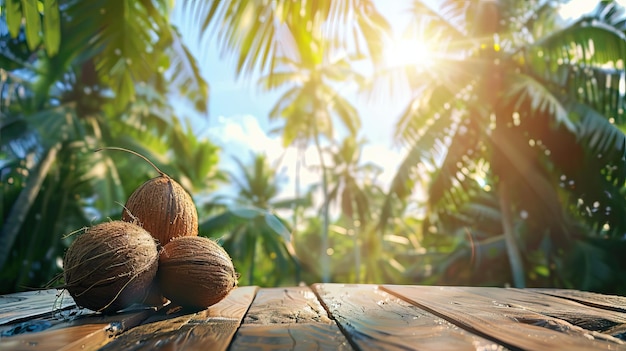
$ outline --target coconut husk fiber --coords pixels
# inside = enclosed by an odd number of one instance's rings
[[[212,240],[206,237],[189,236],[185,237],[174,238],[171,242],[164,246],[159,258],[159,270],[157,274],[157,281],[164,296],[174,303],[185,307],[206,308],[224,299],[237,285],[238,276],[235,270],[230,257],[224,249]]]
[[[64,269],[65,287],[73,298],[78,306],[105,313],[114,312],[127,307],[134,303],[142,301],[155,277],[158,266],[158,254],[157,245],[154,239],[146,230],[135,224],[121,221],[113,221],[96,225],[85,230],[83,234],[79,235],[66,252],[63,263]]]
[[[181,185],[166,175],[161,176],[148,180],[133,192],[126,202],[122,217],[124,221],[133,222],[138,221],[140,225],[150,233],[163,245],[167,244],[172,238],[182,236],[198,236],[198,214],[191,196],[184,189]]]

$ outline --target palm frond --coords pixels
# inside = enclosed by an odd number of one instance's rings
[[[590,155],[594,156],[600,159],[610,167],[616,167],[613,172],[607,174],[611,181],[615,181],[617,184],[623,183],[626,178],[626,166],[625,162],[626,152],[626,135],[613,124],[608,121],[604,116],[594,110],[583,104],[573,102],[569,105],[571,113],[577,115],[580,120],[579,127],[577,135],[580,143],[584,145]]]
[[[203,6],[198,5],[193,2],[183,3],[183,12],[193,18],[195,22],[202,22],[200,29],[201,36],[205,39],[215,36],[219,48],[223,54],[231,56],[235,59],[237,74],[246,76],[257,70],[273,73],[280,53],[290,57],[294,57],[306,52],[297,50],[299,45],[307,45],[322,35],[328,35],[328,42],[333,43],[330,49],[338,47],[345,49],[356,41],[362,45],[363,41],[374,58],[382,52],[380,48],[383,37],[389,26],[370,0],[360,0],[337,4],[331,1],[301,2],[282,0],[276,2],[262,3],[246,2],[248,3],[218,2]],[[356,37],[342,37],[342,33],[346,33],[346,28],[354,32]],[[310,61],[307,57],[301,56],[302,61]]]
[[[467,41],[463,20],[463,13],[467,4],[466,2],[451,1],[447,1],[443,3],[439,12],[433,9],[424,2],[420,0],[414,0],[412,4],[411,12],[414,17],[427,22],[429,27],[437,31],[442,31],[449,41],[457,43],[462,43]]]
[[[224,234],[245,223],[248,220],[236,215],[230,211],[226,211],[221,213],[207,218],[199,223],[199,230],[202,235],[211,236],[215,237],[217,232],[218,233]]]
[[[55,163],[58,153],[61,148],[61,144],[56,144],[46,151],[45,156],[36,171],[30,175],[28,182],[13,205],[11,211],[7,217],[9,221],[4,224],[0,233],[0,242],[3,244],[0,247],[0,268],[4,268],[5,263],[8,261],[10,252],[17,236],[20,231],[30,209],[50,169]]]
[[[474,174],[478,172],[476,163],[487,158],[480,141],[482,131],[478,129],[480,127],[474,123],[471,118],[466,118],[454,134],[451,134],[451,140],[449,144],[446,148],[445,155],[442,162],[438,166],[436,171],[431,174],[428,191],[428,203],[435,209],[439,207],[454,208],[458,209],[458,206],[467,202],[479,186],[474,178]]]
[[[171,43],[167,46],[172,53],[170,56],[171,83],[176,86],[179,91],[193,102],[196,109],[201,112],[207,112],[209,95],[209,86],[203,77],[195,57],[191,53],[176,30],[169,28],[169,36]]]
[[[626,47],[626,35],[612,26],[594,19],[584,18],[574,24],[539,40],[531,46],[533,53],[544,59],[552,70],[562,63],[584,64],[588,66],[596,66],[613,63],[623,58]],[[543,50],[542,54],[537,50]]]
[[[575,131],[575,121],[570,120],[570,117],[559,99],[552,94],[545,86],[532,77],[527,75],[519,74],[510,78],[514,81],[510,85],[505,97],[507,99],[518,99],[515,103],[515,110],[518,110],[524,100],[528,99],[530,103],[530,108],[533,113],[542,114],[546,114],[552,116],[557,124],[561,124],[571,131]]]

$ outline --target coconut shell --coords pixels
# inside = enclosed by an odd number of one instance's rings
[[[157,274],[157,281],[164,296],[174,303],[185,307],[200,308],[206,308],[224,299],[237,285],[237,276],[230,257],[224,249],[209,238],[201,237],[179,237],[164,246],[159,259],[159,270]]]
[[[147,294],[150,286],[156,275],[159,257],[155,240],[146,230],[135,224],[121,221],[105,222],[89,228],[83,234],[79,235],[66,252],[63,263],[65,283],[65,287],[78,305],[95,311],[112,312],[125,308],[136,302],[141,302]]]
[[[163,245],[167,244],[172,238],[182,236],[198,236],[198,214],[192,198],[181,185],[166,175],[162,175],[147,181],[134,191],[126,202],[122,217],[124,221],[132,222],[136,221]]]

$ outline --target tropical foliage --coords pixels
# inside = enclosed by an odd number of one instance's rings
[[[292,210],[295,204],[307,205],[307,199],[278,199],[280,187],[279,181],[274,170],[263,154],[253,155],[252,163],[247,165],[237,157],[234,161],[238,167],[237,172],[229,172],[227,180],[235,187],[233,196],[219,196],[208,203],[210,216],[200,223],[200,234],[216,238],[233,257],[235,268],[243,274],[244,280],[249,285],[264,285],[275,286],[280,284],[299,283],[300,265],[294,251],[292,234],[284,221],[275,212],[282,210]]]
[[[324,1],[182,1],[176,5],[189,25],[184,34],[199,38],[200,48],[217,46],[223,58],[233,61],[236,77],[255,81],[262,92],[279,93],[267,117],[277,126],[285,148],[314,149],[319,161],[308,165],[299,157],[296,168],[307,167],[319,176],[319,183],[302,190],[296,178],[296,199],[284,199],[280,173],[264,154],[252,154],[250,162],[240,157],[227,161],[236,166],[230,173],[217,169],[219,148],[201,137],[174,112],[173,101],[177,95],[198,115],[207,116],[208,84],[200,73],[205,52],[192,53],[170,19],[173,8],[171,1],[34,1],[0,0],[0,170],[3,220],[0,232],[1,288],[6,291],[42,286],[61,270],[57,263],[73,236],[65,235],[94,222],[120,216],[121,204],[134,188],[155,174],[150,168],[119,152],[91,152],[103,146],[125,147],[145,154],[195,195],[199,209],[201,234],[215,238],[230,252],[243,284],[272,286],[323,281],[564,287],[626,294],[623,276],[626,266],[620,256],[626,246],[626,179],[625,94],[626,20],[624,9],[612,1],[600,1],[595,11],[570,22],[559,18],[560,1],[540,0],[441,0],[433,8],[430,1],[407,1],[408,24],[401,44],[420,48],[389,61],[393,18],[385,18],[374,0]],[[380,117],[396,125],[394,137],[405,153],[389,185],[379,179],[382,168],[366,162],[360,104],[353,99],[357,93],[379,102],[386,93],[406,108],[397,118]]]
[[[175,29],[165,20],[169,10],[165,3],[135,2],[130,6],[125,2],[91,2],[71,1],[63,3],[61,16],[55,15],[55,2],[45,2],[43,14],[43,43],[37,36],[40,13],[27,2],[20,3],[9,0],[2,4],[0,59],[1,64],[0,140],[2,191],[2,228],[0,232],[0,266],[3,291],[37,287],[47,283],[60,269],[59,260],[71,239],[68,234],[95,221],[118,217],[129,193],[144,181],[157,175],[148,166],[139,163],[131,156],[105,152],[93,153],[96,148],[111,146],[123,147],[141,152],[190,189],[207,189],[208,180],[216,176],[218,149],[208,141],[196,139],[190,128],[183,128],[177,120],[167,96],[170,88],[180,83],[188,87],[188,96],[201,111],[205,111],[207,94],[206,83],[197,73],[195,61],[186,52]],[[22,13],[26,24],[20,27]]]
[[[508,259],[511,271],[510,281],[517,286],[536,285],[582,286],[587,289],[609,283],[611,279],[610,264],[597,255],[599,249],[589,242],[588,238],[621,241],[624,233],[624,157],[626,142],[624,134],[616,125],[623,123],[623,92],[619,91],[625,43],[622,31],[610,23],[615,20],[617,8],[614,3],[601,3],[596,13],[565,26],[557,26],[552,2],[469,2],[443,1],[441,10],[454,15],[447,18],[415,1],[413,10],[417,15],[416,27],[432,33],[436,52],[446,64],[419,72],[411,71],[414,97],[398,121],[396,137],[409,145],[410,150],[396,177],[390,195],[402,197],[410,191],[415,165],[431,165],[429,192],[429,217],[426,225],[436,224],[446,236],[465,230],[474,250],[484,242],[503,241],[498,257]],[[476,221],[477,217],[495,220],[486,232]],[[595,262],[582,267],[570,264],[574,255],[584,262]]]

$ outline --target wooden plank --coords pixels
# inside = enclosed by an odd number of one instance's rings
[[[186,350],[226,350],[232,338],[240,324],[256,293],[258,287],[240,287],[233,290],[224,300],[204,310],[193,313],[183,310],[175,313],[165,312],[148,320],[143,324],[121,335],[100,350],[155,350],[159,349]]]
[[[602,350],[626,350],[626,346],[621,340],[596,332],[586,330],[563,320],[543,315],[506,302],[502,303],[489,297],[481,296],[479,289],[484,289],[484,294],[488,296],[488,290],[497,288],[471,288],[474,293],[470,293],[459,287],[409,286],[400,286],[384,285],[383,289],[446,319],[451,322],[465,329],[482,335],[512,348],[539,350],[587,350],[591,349]]]
[[[291,287],[289,288],[273,288],[263,289],[258,292],[252,304],[229,349],[230,351],[243,350],[338,350],[351,350],[352,348],[334,321],[330,319],[314,293],[307,287]]]
[[[107,316],[84,310],[73,312],[69,310],[71,317],[65,315],[52,317],[57,319],[51,328],[44,331],[21,334],[13,336],[0,338],[0,351],[9,350],[73,350],[77,349],[86,350],[96,349],[110,341],[112,337],[138,325],[150,315],[155,313],[154,309],[145,308],[138,310]],[[46,320],[42,318],[29,321],[29,323],[35,323]]]
[[[604,316],[614,315],[616,313],[622,315],[626,315],[626,297],[611,295],[606,295],[595,293],[576,290],[554,289],[525,289],[538,293],[554,297],[568,300],[597,309],[601,310]],[[621,324],[610,325],[609,327],[600,329],[593,329],[593,325],[588,327],[583,324],[573,323],[589,329],[599,330],[603,333],[620,339],[626,342],[626,322],[620,320]],[[604,327],[606,324],[597,322],[599,327]],[[589,324],[587,319],[582,319],[585,324]]]
[[[554,296],[571,300],[590,306],[618,312],[626,313],[626,297],[614,295],[606,295],[595,293],[576,290],[556,289],[530,289],[543,294]]]
[[[0,296],[0,325],[8,324],[23,320],[31,319],[75,306],[75,303],[67,291],[54,289],[43,290],[15,293]]]
[[[551,295],[545,295],[531,290],[523,289],[495,289],[467,288],[466,291],[471,292],[477,291],[485,296],[504,303],[519,305],[522,308],[542,314],[567,321],[572,324],[588,330],[602,332],[619,325],[626,324],[626,313],[611,311],[588,306],[575,301],[561,298]]]
[[[447,321],[383,291],[374,285],[317,284],[312,287],[319,295],[321,300],[331,315],[340,325],[356,347],[365,350],[474,350],[478,349],[491,350],[501,350],[505,349],[502,345],[466,331]]]

